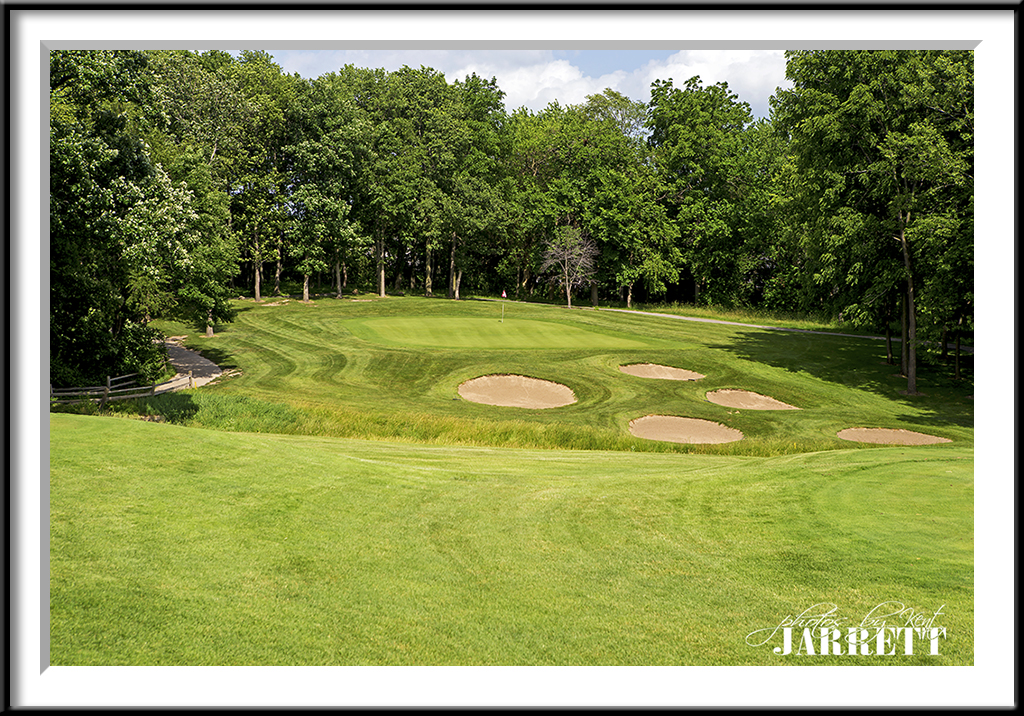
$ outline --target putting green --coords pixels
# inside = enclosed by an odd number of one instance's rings
[[[472,318],[440,317],[383,317],[368,319],[356,319],[345,321],[345,326],[354,336],[379,344],[444,348],[489,349],[515,350],[520,349],[578,349],[582,348],[617,349],[643,348],[652,345],[625,334],[592,330],[563,323],[524,319]]]

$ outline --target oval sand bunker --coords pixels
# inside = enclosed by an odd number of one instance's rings
[[[724,389],[708,392],[706,396],[710,402],[727,407],[758,410],[800,410],[793,406],[763,395],[743,390]]]
[[[906,445],[921,445],[953,442],[949,439],[938,437],[916,432],[900,429],[864,428],[851,428],[837,432],[837,437],[844,440],[867,443]]]
[[[619,371],[632,375],[646,378],[689,381],[703,379],[704,375],[694,372],[678,368],[667,366],[647,363],[637,364],[623,365],[619,367]]]
[[[673,416],[649,415],[631,421],[629,427],[631,434],[640,438],[663,441],[694,444],[701,443],[725,443],[744,439],[741,431],[706,420]]]
[[[571,404],[577,401],[573,391],[565,385],[529,377],[516,375],[488,375],[469,380],[459,386],[458,391],[459,395],[468,401],[491,405],[537,409],[553,408]]]

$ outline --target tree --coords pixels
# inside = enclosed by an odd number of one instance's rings
[[[746,190],[743,167],[744,131],[751,121],[749,105],[739,101],[724,82],[703,87],[699,77],[691,77],[682,88],[675,88],[670,80],[652,83],[649,122],[650,136],[648,140],[667,189],[664,198],[667,208],[679,227],[683,261],[695,280],[695,301],[730,302],[738,279],[738,248],[743,243],[738,230],[742,215],[738,204]]]
[[[147,284],[154,285],[161,280],[156,266],[147,266],[150,256],[137,250],[134,266],[126,260],[125,231],[133,205],[160,190],[147,185],[155,171],[141,138],[152,120],[142,109],[149,95],[149,76],[145,54],[134,52],[53,51],[50,55],[50,248],[50,380],[59,387],[100,382],[105,376],[136,372],[155,378],[162,367],[163,353],[154,339],[157,333],[145,325],[145,311],[151,304]]]
[[[232,184],[232,226],[253,268],[252,280],[255,301],[262,301],[263,263],[269,260],[276,261],[274,291],[280,294],[280,277],[284,255],[283,239],[289,219],[287,197],[289,182],[290,158],[283,148],[295,140],[295,121],[292,117],[302,108],[297,99],[298,77],[284,74],[267,52],[243,50],[237,61],[227,66],[227,72],[252,109],[251,130],[243,134],[242,157]]]
[[[147,54],[135,52],[53,52],[51,59],[53,85],[50,146],[51,372],[55,384],[94,382],[110,374],[139,372],[151,380],[163,369],[163,354],[155,331],[146,325],[154,315],[177,313],[209,326],[216,320],[230,320],[226,282],[236,271],[230,238],[225,230],[226,194],[211,187],[207,163],[173,144],[161,131],[161,117],[151,91],[156,81]]]
[[[573,290],[587,283],[591,278],[595,269],[595,261],[599,253],[597,246],[592,239],[584,235],[577,226],[563,224],[548,241],[540,271],[545,272],[552,268],[558,269],[554,280],[565,290],[567,307],[571,308],[571,299]]]
[[[168,131],[181,143],[202,147],[214,178],[225,189],[243,171],[246,158],[244,147],[256,130],[255,119],[258,115],[258,108],[255,102],[243,92],[238,76],[232,69],[233,58],[227,53],[215,51],[200,54],[186,51],[151,51],[149,55],[157,78],[154,91],[169,122]]]
[[[682,258],[676,242],[679,236],[678,226],[670,220],[664,204],[657,200],[666,191],[645,141],[647,106],[608,89],[601,95],[591,95],[580,109],[586,121],[586,146],[591,154],[586,171],[590,178],[582,213],[584,222],[590,234],[596,238],[601,251],[600,267],[604,270],[604,281],[614,280],[615,287],[625,287],[627,307],[632,307],[633,289],[640,282],[651,294],[665,291],[668,283],[677,281]],[[592,285],[592,302],[597,305],[597,280]]]
[[[459,298],[465,257],[472,256],[481,257],[493,252],[493,247],[501,242],[507,229],[507,199],[503,191],[505,149],[500,135],[505,117],[502,99],[504,94],[497,86],[496,79],[485,80],[474,73],[461,80],[456,80],[451,87],[453,97],[449,119],[442,137],[452,154],[450,169],[440,173],[435,183],[443,193],[443,204],[446,231],[451,235],[451,250],[449,272],[449,298]]]
[[[339,84],[341,80],[333,72],[310,82],[300,94],[302,111],[299,115],[298,143],[285,148],[293,162],[291,204],[294,217],[289,248],[290,255],[298,261],[298,270],[303,276],[303,301],[309,301],[309,279],[312,274],[327,271],[329,259],[334,258],[337,268],[350,251],[362,243],[360,228],[349,218],[356,190],[356,168],[366,151],[368,128],[366,118]]]
[[[780,93],[774,102],[777,117],[790,133],[807,192],[817,198],[808,202],[815,244],[832,246],[821,253],[823,266],[868,265],[882,294],[894,273],[885,266],[899,265],[906,316],[905,334],[907,394],[917,394],[917,327],[921,288],[928,284],[935,257],[949,254],[952,237],[962,235],[964,217],[970,218],[973,153],[973,61],[970,52],[908,51],[808,51],[787,53],[787,73],[795,88]],[[858,302],[867,292],[839,292],[847,304]],[[869,264],[856,259],[868,246]],[[957,271],[966,277],[966,263],[960,258]],[[874,238],[865,242],[866,231]]]
[[[509,147],[506,155],[504,176],[508,177],[505,194],[510,198],[506,205],[506,223],[515,228],[505,235],[499,272],[514,282],[517,300],[525,289],[532,295],[536,274],[546,238],[554,229],[559,210],[554,195],[548,188],[559,171],[556,151],[552,145],[551,137],[557,130],[557,107],[549,107],[547,111],[538,114],[521,107],[509,115],[505,135]]]
[[[423,230],[436,235],[438,231],[430,226],[437,223],[435,188],[423,171],[427,159],[424,142],[431,113],[430,108],[447,85],[440,74],[427,68],[416,70],[406,67],[394,74],[379,70],[365,70],[347,66],[340,74],[357,106],[366,112],[368,120],[367,150],[360,161],[353,211],[365,235],[372,240],[377,292],[382,296],[386,295],[385,277],[389,258],[396,260],[405,256],[418,212]]]
[[[610,121],[616,126],[620,134],[639,149],[643,147],[645,139],[648,134],[647,121],[648,107],[646,103],[635,101],[610,88],[606,88],[601,94],[587,96],[585,104],[581,108],[587,118],[593,121]]]

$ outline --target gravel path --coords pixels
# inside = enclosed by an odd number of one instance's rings
[[[157,386],[156,393],[161,393],[204,385],[221,375],[222,369],[214,363],[195,352],[185,348],[174,340],[168,340],[164,342],[167,349],[170,362],[175,368],[177,372],[174,378]],[[189,378],[191,372],[191,384]]]

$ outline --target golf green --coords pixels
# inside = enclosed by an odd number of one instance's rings
[[[558,322],[507,318],[503,322],[497,315],[493,318],[467,317],[387,317],[347,320],[344,325],[355,336],[378,344],[443,348],[488,349],[625,349],[650,347],[649,343],[623,333],[593,330]]]

